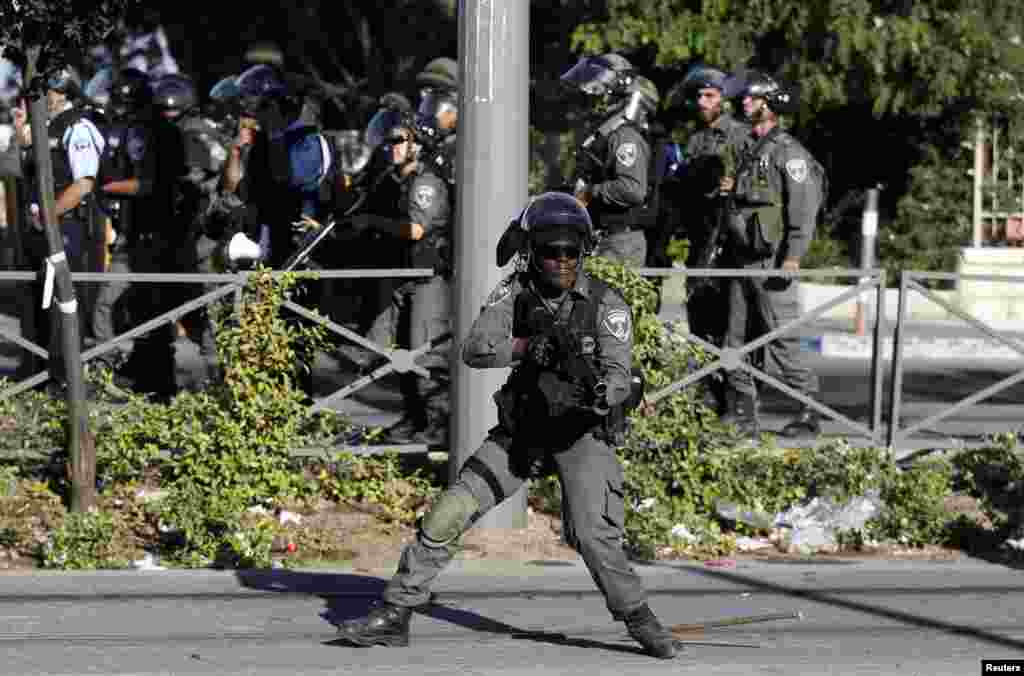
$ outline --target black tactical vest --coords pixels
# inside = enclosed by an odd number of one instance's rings
[[[590,211],[596,230],[613,233],[629,229],[641,228],[647,200],[650,196],[650,181],[648,181],[647,194],[641,204],[625,208],[617,208],[602,204],[598,209],[592,204]],[[587,175],[585,179],[588,183],[600,183],[609,179],[616,161],[615,155],[610,152],[607,138],[600,138],[590,151],[592,159],[588,162]],[[649,147],[650,143],[649,135],[644,129],[633,123],[628,121],[621,126],[631,126],[638,130]],[[576,157],[583,157],[588,152],[581,150]]]

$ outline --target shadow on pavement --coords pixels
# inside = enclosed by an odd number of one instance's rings
[[[985,630],[870,604],[843,598],[838,594],[847,594],[859,591],[854,589],[837,590],[837,594],[795,588],[780,584],[768,582],[742,574],[718,570],[691,568],[690,572],[710,578],[741,584],[776,594],[797,598],[897,621],[901,623],[934,630],[956,636],[968,638],[999,647],[1024,650],[1024,640],[1008,637]],[[933,593],[940,590],[930,589],[917,589],[909,591],[921,593]],[[1021,586],[1003,587],[1005,591],[1021,591]],[[951,589],[956,593],[963,593],[965,589]],[[897,590],[884,590],[889,594]]]
[[[364,616],[379,603],[387,581],[376,577],[337,573],[317,573],[280,570],[241,570],[236,572],[237,578],[246,588],[290,594],[307,594],[323,598],[326,608],[319,615],[336,627],[346,620]],[[416,613],[473,631],[507,636],[514,639],[531,641],[553,645],[600,649],[636,655],[646,654],[639,646],[569,637],[561,633],[523,629],[486,617],[474,612],[432,602],[416,609]],[[329,646],[357,647],[340,638],[325,643]]]

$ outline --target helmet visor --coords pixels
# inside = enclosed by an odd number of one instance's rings
[[[422,118],[431,119],[435,119],[442,114],[449,112],[456,113],[458,110],[457,103],[453,95],[447,92],[439,91],[432,89],[424,89],[421,94],[420,103],[416,114]]]
[[[239,97],[240,91],[235,77],[226,77],[216,83],[209,93],[209,98],[214,101],[221,102],[227,102]]]
[[[335,139],[336,150],[340,169],[346,175],[353,176],[362,171],[369,163],[373,149],[364,139],[363,135],[356,130],[344,130],[337,133]]]
[[[403,121],[403,115],[398,111],[390,109],[384,109],[378,111],[371,119],[365,132],[365,140],[370,149],[374,149],[386,143],[402,129],[406,127]]]
[[[592,96],[600,96],[610,92],[617,77],[616,72],[606,60],[601,57],[583,57],[575,65],[562,75],[560,79],[564,86],[577,90]]]

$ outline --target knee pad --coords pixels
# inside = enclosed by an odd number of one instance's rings
[[[421,520],[419,532],[420,539],[426,547],[437,548],[444,547],[461,535],[477,514],[480,508],[480,502],[466,486],[459,482],[443,493]]]

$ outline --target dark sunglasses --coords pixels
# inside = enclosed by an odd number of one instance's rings
[[[391,136],[385,139],[385,143],[389,145],[398,145],[409,142],[410,138],[406,136],[400,135],[394,135],[396,136]]]
[[[543,258],[550,259],[557,259],[561,258],[570,259],[578,259],[580,254],[580,248],[576,246],[567,246],[545,245],[538,248],[538,255]]]

